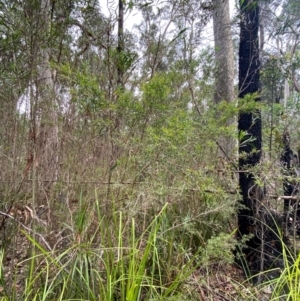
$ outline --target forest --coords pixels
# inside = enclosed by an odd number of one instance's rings
[[[0,0],[0,288],[0,301],[69,301],[73,300],[104,301],[300,301],[300,145],[299,141],[300,113],[300,0]]]

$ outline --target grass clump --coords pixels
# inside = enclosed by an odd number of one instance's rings
[[[268,282],[263,286],[271,288],[272,293],[271,298],[272,301],[280,300],[289,301],[296,301],[300,300],[300,256],[299,252],[296,256],[292,254],[286,246],[284,246],[283,251],[283,257],[285,266],[281,273],[279,277]]]
[[[139,232],[134,218],[129,219],[124,216],[122,212],[114,212],[110,219],[102,215],[98,201],[95,205],[97,214],[95,221],[98,225],[94,233],[88,233],[84,216],[87,212],[81,212],[81,218],[76,219],[78,232],[76,238],[66,250],[48,250],[33,236],[23,231],[35,250],[32,257],[18,264],[28,268],[28,274],[22,288],[17,285],[7,285],[2,269],[0,276],[2,291],[2,301],[6,298],[10,300],[105,300],[109,301],[116,300],[124,301],[131,300],[166,300],[170,297],[177,294],[178,288],[197,267],[197,254],[182,259],[176,270],[171,273],[167,266],[162,264],[164,257],[171,253],[172,244],[167,243],[166,234],[161,231],[163,221],[168,213],[168,205],[164,206],[147,225],[143,231]],[[2,264],[4,255],[2,250],[1,255]]]

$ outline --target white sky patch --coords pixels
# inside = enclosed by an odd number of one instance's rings
[[[24,92],[20,97],[17,102],[17,111],[21,114],[25,114],[28,119],[30,116],[30,101],[31,89],[34,89],[30,86],[28,86]]]
[[[279,14],[281,14],[283,9],[282,6],[278,6],[275,11],[276,12],[274,12],[277,17],[281,15]]]
[[[113,20],[117,23],[118,17],[118,0],[98,0],[100,7],[101,11],[104,16]],[[124,28],[134,32],[134,26],[140,24],[142,20],[142,14],[138,9],[134,8],[130,10],[127,10],[124,19]],[[212,18],[208,23],[203,29],[203,38],[208,40],[211,43],[213,43],[213,23]],[[236,7],[235,0],[229,0],[230,13],[231,19],[236,13]],[[153,1],[153,5],[158,9],[159,1],[155,3]],[[169,28],[172,29],[172,27]]]
[[[113,21],[114,25],[116,25],[118,20],[118,0],[98,0],[99,2],[101,13],[107,18]],[[134,6],[131,10],[127,9],[126,11],[126,7],[125,5],[124,24],[124,28],[132,32],[134,31],[134,27],[142,22],[142,15],[140,11],[136,8]],[[114,33],[117,33],[117,26],[115,26],[114,31]]]

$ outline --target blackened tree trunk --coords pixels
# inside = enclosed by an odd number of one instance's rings
[[[289,133],[285,132],[283,136],[284,151],[281,157],[281,161],[284,171],[284,176],[288,177],[289,176],[290,176],[291,165],[291,161],[293,156],[293,153],[290,147],[290,138]],[[284,218],[285,230],[287,234],[288,232],[288,226],[289,208],[291,204],[292,200],[290,199],[285,199],[284,202]],[[283,183],[284,193],[285,196],[292,196],[294,192],[294,185],[286,178],[285,178]]]
[[[291,196],[291,199],[287,198],[284,199],[284,223],[285,229],[284,233],[287,238],[289,234],[296,235],[300,235],[300,213],[299,200],[296,200],[292,197],[299,193],[299,183],[296,179],[296,177],[299,177],[298,171],[299,161],[299,155],[294,154],[290,146],[290,136],[288,132],[284,132],[283,139],[284,148],[283,152],[281,156],[281,162],[283,170],[284,179],[283,182],[284,196]]]
[[[238,214],[238,226],[240,236],[251,234],[253,230],[254,215],[256,211],[257,201],[259,201],[260,195],[255,188],[255,179],[252,173],[247,171],[259,163],[261,158],[262,138],[261,123],[260,112],[258,110],[250,113],[240,113],[238,123],[238,131],[245,133],[243,141],[240,141],[239,152],[239,165],[240,171],[239,184],[242,197],[241,204],[243,207]],[[259,91],[260,87],[260,82],[259,39],[258,35],[259,27],[259,7],[256,2],[249,0],[240,0],[241,21],[240,28],[239,63],[239,98],[243,98],[245,95],[254,93]],[[244,252],[249,254],[257,242],[254,236],[248,243],[248,249]],[[248,140],[251,136],[251,142]]]

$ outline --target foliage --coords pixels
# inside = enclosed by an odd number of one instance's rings
[[[281,56],[268,53],[262,70],[263,88],[260,94],[251,94],[231,102],[212,103],[214,84],[214,51],[204,34],[212,9],[209,3],[201,1],[123,1],[126,20],[136,20],[136,26],[131,27],[125,22],[123,36],[124,50],[118,50],[117,10],[110,1],[106,10],[99,1],[5,1],[0,2],[0,59],[1,63],[0,86],[1,103],[0,116],[0,241],[1,245],[0,300],[198,300],[204,285],[211,294],[210,279],[215,267],[227,269],[232,262],[235,237],[237,201],[240,197],[237,185],[237,144],[226,157],[219,142],[229,138],[242,144],[256,141],[246,131],[237,133],[235,121],[240,113],[253,113],[254,119],[261,117],[255,112],[262,111],[265,150],[271,152],[258,167],[251,169],[261,187],[267,185],[275,196],[282,193],[282,179],[277,159],[282,149],[281,135],[284,130],[290,129],[294,149],[298,148],[299,104],[298,94],[289,95],[286,107],[282,105],[282,85],[293,71],[298,79],[299,51]],[[278,286],[278,292],[287,282],[287,274],[292,279],[299,277],[292,266],[289,272],[284,272]],[[290,22],[295,21],[294,15],[283,23],[285,35]],[[124,85],[118,83],[118,70],[122,70]],[[242,284],[240,296],[246,298],[245,288]],[[297,7],[296,2],[286,1],[292,7]],[[264,106],[256,100],[260,98],[264,101]],[[40,7],[47,2],[50,7]],[[278,206],[271,199],[272,207]]]
[[[109,222],[106,217],[102,215],[98,200],[96,201],[97,223],[96,232],[87,238],[87,228],[82,232],[82,219],[76,221],[81,231],[76,234],[76,241],[65,250],[58,252],[49,252],[35,238],[24,232],[36,250],[36,254],[21,264],[26,265],[34,261],[34,273],[30,273],[26,281],[23,293],[14,288],[16,296],[20,295],[23,300],[98,300],[99,296],[103,300],[137,300],[154,299],[165,300],[167,296],[175,294],[182,282],[197,268],[196,255],[191,256],[187,259],[183,253],[175,274],[167,283],[165,278],[170,272],[168,266],[160,266],[166,256],[172,251],[173,246],[169,242],[168,238],[171,233],[162,235],[160,233],[161,226],[168,213],[168,205],[164,206],[162,209],[140,234],[136,228],[135,219],[124,218],[121,212],[115,212],[113,219],[113,227],[109,227]],[[6,295],[6,284],[2,270],[0,276],[2,288],[3,299]],[[86,211],[79,211],[79,216],[84,216]],[[97,239],[100,235],[100,239],[96,244],[92,241]],[[1,252],[1,262],[3,262],[3,252]]]
[[[78,110],[77,126],[73,127],[72,120],[64,120],[60,129],[68,129],[61,137],[64,149],[69,150],[61,156],[61,176],[70,178],[68,186],[64,181],[56,183],[52,190],[50,207],[54,244],[50,251],[45,243],[53,240],[48,235],[46,217],[30,218],[30,227],[36,228],[41,236],[26,235],[35,251],[29,259],[21,260],[20,265],[30,272],[27,280],[20,285],[25,285],[23,300],[67,300],[73,298],[96,300],[99,293],[104,300],[111,300],[115,295],[124,300],[130,295],[132,300],[161,299],[182,294],[183,283],[196,268],[231,253],[231,246],[224,248],[225,234],[219,235],[235,213],[236,198],[227,191],[236,187],[234,179],[228,180],[234,168],[215,156],[217,149],[215,139],[226,131],[228,135],[233,135],[228,129],[220,130],[227,118],[215,119],[221,110],[229,118],[236,106],[221,106],[206,110],[201,117],[194,112],[190,112],[165,89],[170,89],[170,79],[176,75],[167,73],[154,76],[143,88],[143,93],[140,100],[130,92],[118,90],[118,103],[101,104],[86,117],[86,111]],[[76,90],[74,104],[80,108],[80,90],[88,98],[93,98],[95,93],[102,94],[97,87],[95,77],[75,72],[65,65],[62,71],[65,82],[71,81]],[[127,127],[115,130],[108,116],[110,112],[122,119]],[[8,296],[19,296],[20,292],[3,278]],[[97,177],[102,177],[103,185],[92,182]],[[200,128],[198,122],[200,118],[204,121]],[[107,144],[108,132],[112,136]],[[103,124],[107,130],[100,130]],[[96,121],[100,115],[102,120]],[[160,88],[159,93],[154,92]]]
[[[282,272],[279,278],[275,281],[271,281],[270,286],[271,284],[274,288],[272,296],[272,300],[277,300],[280,298],[289,301],[295,301],[299,299],[299,278],[300,274],[299,265],[299,259],[300,261],[299,255],[295,257],[290,254],[289,249],[284,249],[285,268]],[[292,260],[290,259],[292,256]]]

